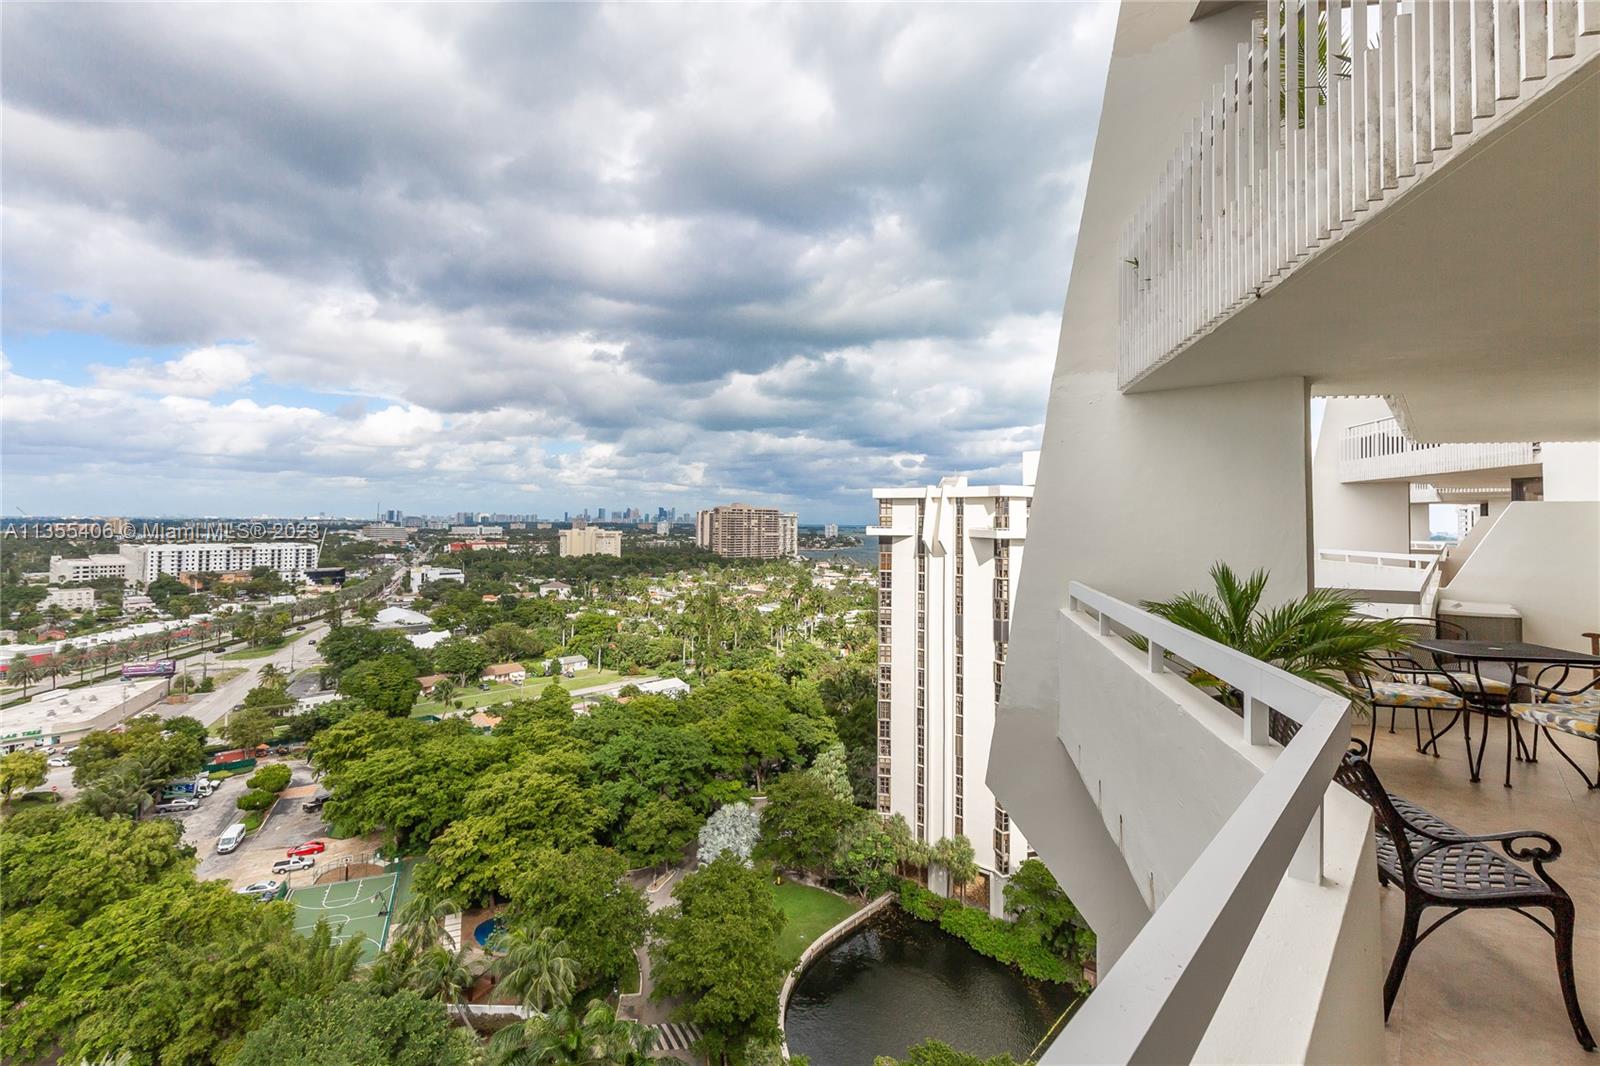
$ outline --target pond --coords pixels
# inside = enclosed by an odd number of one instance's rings
[[[931,923],[918,921],[892,905],[820,956],[807,969],[793,989],[785,1021],[790,1052],[807,1054],[814,1066],[872,1066],[875,1055],[901,1056],[910,1045],[932,1038],[941,1040],[964,1052],[986,1056],[1009,1052],[1021,1062],[1077,996],[1071,987],[1028,979],[1008,966],[981,955]]]

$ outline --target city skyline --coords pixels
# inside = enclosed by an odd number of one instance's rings
[[[1061,294],[1070,264],[1115,8],[1108,6],[743,10],[546,7],[389,9],[372,18],[330,8],[224,10],[12,7],[4,12],[4,321],[6,512],[365,513],[382,500],[453,511],[465,497],[497,511],[557,513],[579,498],[650,498],[683,509],[742,499],[828,520],[866,520],[873,485],[924,483],[954,471],[992,481],[1018,451],[1038,446]]]

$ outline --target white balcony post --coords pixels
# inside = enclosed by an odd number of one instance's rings
[[[1246,739],[1249,744],[1256,746],[1264,746],[1270,742],[1270,708],[1266,703],[1246,693],[1243,699],[1243,715]]]
[[[1288,873],[1297,879],[1320,885],[1323,866],[1323,805],[1319,803],[1288,867]]]

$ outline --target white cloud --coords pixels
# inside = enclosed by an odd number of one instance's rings
[[[412,508],[620,503],[703,502],[730,493],[838,514],[865,513],[872,484],[1008,469],[1039,434],[1115,5],[1081,5],[728,7],[471,6],[357,9],[6,5],[0,12],[3,45],[4,314],[9,337],[68,333],[184,351],[166,362],[97,359],[84,378],[24,357],[6,374],[6,476],[50,506],[87,509],[167,496],[209,511],[346,507],[361,492]]]

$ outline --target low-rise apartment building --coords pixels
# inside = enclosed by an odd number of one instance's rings
[[[108,578],[129,580],[129,559],[121,554],[100,553],[81,558],[51,557],[48,576],[49,584],[68,584]]]
[[[96,604],[96,594],[94,588],[51,588],[40,605],[45,608],[54,607],[72,611],[93,610]]]

